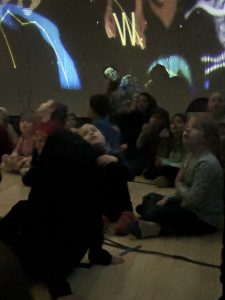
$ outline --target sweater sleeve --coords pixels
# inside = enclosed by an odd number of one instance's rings
[[[193,184],[189,186],[186,184],[182,184],[178,187],[177,192],[176,194],[180,196],[183,201],[183,204],[187,207],[192,207],[197,208],[201,207],[207,198],[209,193],[209,191],[214,183],[218,178],[218,172],[217,174],[218,169],[216,167],[214,168],[212,164],[207,161],[203,160],[198,162],[195,168],[193,175]]]

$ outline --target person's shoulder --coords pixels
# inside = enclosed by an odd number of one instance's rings
[[[215,155],[211,152],[208,152],[204,154],[198,159],[199,164],[203,165],[212,172],[216,170],[220,170],[222,173],[222,169],[219,161]]]

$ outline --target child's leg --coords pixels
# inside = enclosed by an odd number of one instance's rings
[[[179,206],[172,206],[168,205],[162,207],[155,205],[152,209],[148,211],[148,215],[145,215],[145,220],[148,221],[155,222],[160,224],[162,228],[162,233],[175,232],[173,233],[179,234],[198,235],[202,234],[211,233],[215,231],[214,227],[200,220],[194,213],[187,209]]]

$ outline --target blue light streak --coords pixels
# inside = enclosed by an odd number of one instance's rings
[[[46,18],[30,10],[30,13],[27,13],[27,9],[24,10],[21,6],[10,4],[0,5],[0,22],[8,26],[12,26],[10,19],[6,16],[11,16],[14,20],[19,22],[23,26],[31,25],[32,24],[37,27],[40,33],[44,39],[52,48],[56,56],[58,68],[60,83],[61,87],[65,89],[74,89],[81,90],[81,83],[74,63],[64,47],[60,39],[59,31],[57,27],[54,23],[50,21]],[[30,21],[28,22],[24,21],[18,18],[19,15],[21,17],[25,20]],[[2,14],[5,9],[6,7],[6,13]]]

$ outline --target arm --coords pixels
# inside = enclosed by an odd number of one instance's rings
[[[149,125],[150,124],[144,124],[142,128],[142,130],[139,135],[137,139],[136,144],[137,149],[139,149],[139,150],[143,148],[147,142],[149,134],[150,134],[151,129]]]
[[[212,188],[219,178],[218,175],[218,168],[212,163],[203,160],[198,162],[192,175],[193,177],[193,184],[190,186],[181,181],[178,184],[177,193],[182,199],[182,206],[189,207],[195,207],[197,208],[202,205],[203,202],[208,199],[209,193]],[[181,173],[179,176],[182,176],[182,170]]]
[[[109,38],[115,38],[117,33],[116,32],[116,24],[113,15],[113,0],[107,0],[106,8],[104,17],[105,25],[105,30],[108,37]]]

